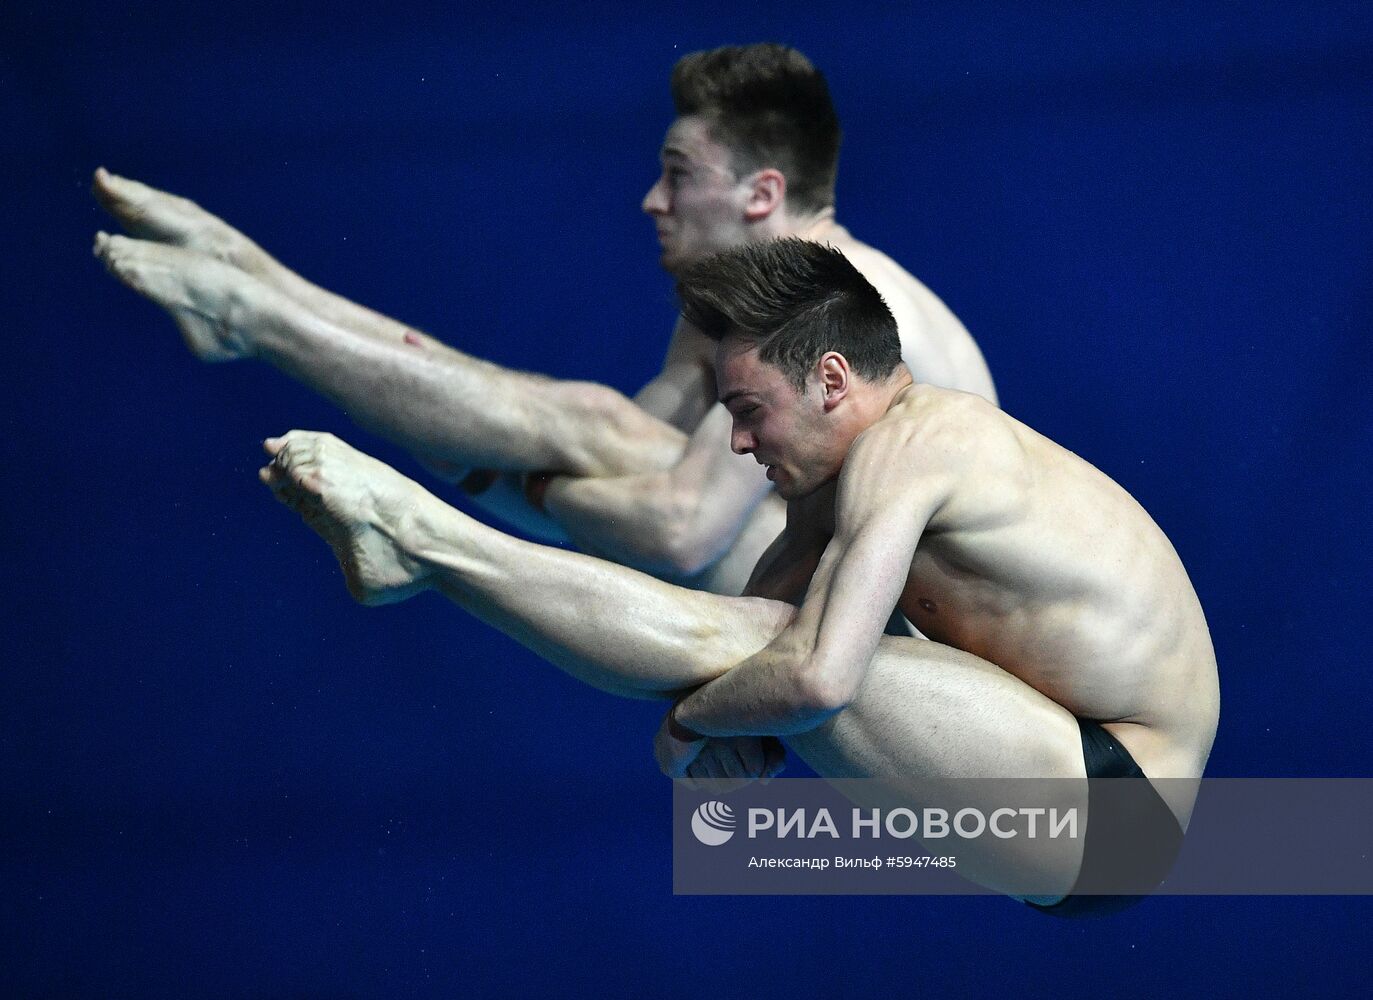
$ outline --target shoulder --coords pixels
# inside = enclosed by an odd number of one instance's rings
[[[932,518],[937,510],[962,510],[968,497],[986,494],[985,484],[992,479],[1010,486],[1022,479],[1025,455],[1012,421],[993,405],[973,394],[916,384],[880,420],[858,436],[842,471],[839,484],[839,512],[856,514],[869,504],[880,503],[918,507]]]
[[[889,308],[904,310],[917,303],[921,291],[929,293],[916,277],[885,253],[852,237],[845,229],[838,234],[830,244],[842,252],[849,261],[888,301]]]
[[[986,460],[990,454],[1018,448],[1012,423],[1000,410],[979,395],[917,383],[906,390],[885,415],[856,438],[851,455],[865,461],[913,461],[924,467],[965,465]]]
[[[840,226],[828,241],[837,249],[889,300],[889,307],[918,307],[923,313],[932,302],[938,302],[937,297],[917,277],[886,253],[855,238]]]
[[[669,342],[667,357],[667,363],[688,363],[713,367],[717,343],[687,320],[684,316],[679,315],[673,329]]]

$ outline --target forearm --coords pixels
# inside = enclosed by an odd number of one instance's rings
[[[901,559],[909,567],[910,556],[900,542],[893,540],[897,565],[881,548],[884,532],[864,532],[855,542],[838,535],[830,540],[812,578],[806,597],[793,620],[763,650],[680,702],[675,715],[681,724],[706,736],[781,735],[809,731],[845,708],[855,696],[878,645],[905,578],[898,570]]]
[[[761,651],[735,665],[724,674],[687,695],[677,705],[674,712],[677,723],[703,736],[786,735],[812,730],[844,707],[812,672],[813,642],[809,641],[804,623],[798,616]]]
[[[670,470],[645,470],[633,476],[574,481],[555,479],[545,494],[546,507],[583,547],[654,573],[684,579],[698,575],[723,555],[740,535],[754,510],[771,489],[757,462],[729,450],[729,412],[717,405],[702,419]]]

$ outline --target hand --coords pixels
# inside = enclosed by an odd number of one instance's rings
[[[684,779],[690,788],[720,791],[724,789],[710,787],[716,782],[724,782],[731,789],[741,783],[757,780],[766,783],[785,769],[785,750],[780,740],[770,736],[743,736],[712,738],[701,737],[678,725],[670,712],[655,738],[655,755],[664,774],[675,779]]]
[[[766,784],[785,768],[785,749],[777,737],[744,735],[740,736],[707,739],[705,746],[687,768],[683,779],[690,789],[723,794],[756,780]]]
[[[667,713],[654,739],[654,756],[663,774],[673,779],[685,778],[687,770],[707,745],[707,738],[687,729],[675,721],[675,703],[672,710]]]

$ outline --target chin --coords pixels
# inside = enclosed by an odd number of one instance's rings
[[[800,500],[811,496],[822,488],[828,480],[813,481],[800,481],[789,478],[784,482],[774,482],[775,491],[779,497],[787,501]]]
[[[728,244],[718,246],[696,244],[685,248],[679,245],[674,247],[663,247],[659,259],[661,268],[676,275],[694,264],[711,256],[720,250],[727,248]]]
[[[798,489],[798,484],[789,477],[779,480],[774,478],[774,487],[776,494],[784,500],[789,500],[799,499],[806,495],[807,491],[803,489]]]
[[[700,255],[683,254],[665,249],[661,254],[659,260],[661,267],[670,274],[677,276],[695,262],[700,259]]]

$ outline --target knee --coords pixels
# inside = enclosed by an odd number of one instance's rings
[[[581,475],[610,476],[659,471],[670,467],[680,456],[684,436],[674,428],[650,415],[622,393],[608,386],[592,382],[570,381],[557,383],[552,398],[554,409],[550,419],[573,422],[565,425],[592,429],[594,434],[568,435],[568,454],[564,456],[570,470]]]
[[[600,422],[613,422],[624,408],[635,405],[620,392],[608,386],[588,381],[557,381],[555,394],[561,409],[580,418]]]

